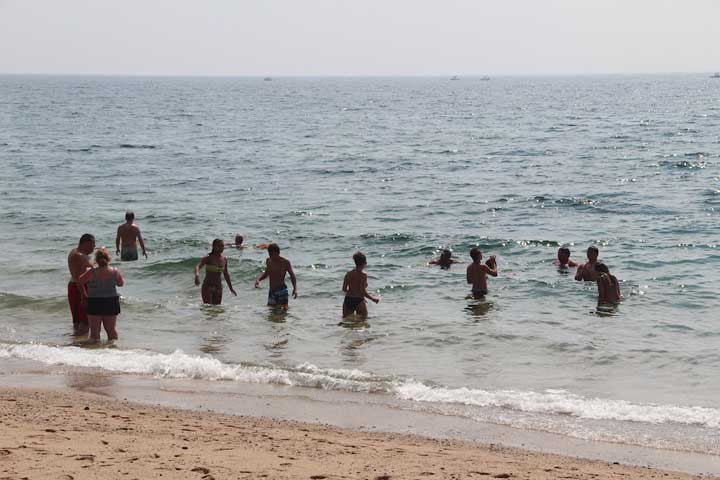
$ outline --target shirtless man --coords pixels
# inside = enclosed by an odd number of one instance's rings
[[[293,289],[292,294],[293,298],[297,298],[297,291],[296,278],[289,261],[285,258],[280,256],[280,248],[276,243],[270,243],[267,248],[269,257],[266,261],[266,270],[256,279],[255,286],[258,289],[261,281],[269,277],[269,282],[268,305],[275,306],[279,306],[285,309],[288,309],[288,289],[285,283],[285,275],[289,274]]]
[[[116,254],[121,256],[121,261],[133,261],[138,260],[137,241],[140,245],[142,249],[143,254],[147,259],[147,255],[142,235],[139,226],[133,223],[135,217],[133,211],[127,211],[125,215],[126,222],[118,227],[116,238]]]
[[[578,266],[578,264],[570,259],[570,255],[571,253],[569,247],[559,247],[557,254],[557,259],[553,263],[560,270],[567,270],[567,268],[573,268]]]
[[[489,258],[485,264],[482,263],[482,254],[479,247],[473,247],[469,253],[473,261],[467,268],[466,276],[468,284],[472,284],[472,295],[474,299],[482,299],[488,293],[487,284],[487,274],[497,278],[497,269],[496,260],[494,255]]]
[[[353,256],[353,258],[356,268],[348,272],[345,276],[343,282],[342,289],[345,294],[342,310],[343,319],[355,311],[358,315],[364,318],[368,313],[365,298],[372,300],[376,305],[380,299],[371,295],[367,291],[367,275],[363,270],[367,264],[366,256],[361,252],[357,251]]]
[[[68,263],[68,267],[71,277],[67,290],[68,301],[72,317],[74,333],[76,335],[86,335],[89,330],[89,326],[86,308],[86,291],[78,282],[79,277],[88,269],[92,267],[90,256],[95,248],[95,239],[93,235],[85,233],[81,236],[78,246],[70,251],[67,259]]]
[[[575,280],[580,281],[596,281],[598,277],[598,273],[595,269],[599,252],[598,248],[594,246],[590,246],[587,250],[587,254],[588,262],[579,266],[576,271]]]

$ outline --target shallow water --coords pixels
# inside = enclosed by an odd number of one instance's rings
[[[720,83],[704,77],[680,75],[471,79],[451,82],[441,78],[278,78],[270,82],[249,78],[0,77],[0,244],[0,355],[149,375],[289,384],[391,395],[420,409],[579,437],[720,453],[718,292],[720,179]],[[117,264],[126,278],[117,349],[73,348],[66,299],[66,254],[85,230],[95,234],[99,245],[111,246],[126,208],[134,209],[152,255],[145,261]],[[283,316],[264,307],[267,292],[253,288],[253,278],[260,273],[266,253],[252,249],[226,251],[238,296],[217,307],[201,306],[191,271],[214,237],[229,239],[239,231],[252,243],[277,241],[298,274],[300,297]],[[559,245],[569,244],[575,260],[593,243],[620,281],[625,300],[613,316],[595,315],[596,288],[557,271],[551,263]],[[342,277],[358,247],[367,254],[370,289],[382,297],[366,322],[339,325]],[[446,246],[467,263],[469,249],[476,244],[498,258],[499,277],[491,279],[485,303],[466,300],[465,264],[444,272],[424,264]]]

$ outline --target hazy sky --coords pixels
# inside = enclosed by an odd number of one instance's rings
[[[699,72],[720,70],[720,0],[271,0],[0,0],[0,73],[79,73],[189,75],[426,75],[654,72]]]

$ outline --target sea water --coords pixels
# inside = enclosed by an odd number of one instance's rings
[[[244,383],[269,383],[376,395],[417,410],[588,439],[720,454],[720,329],[718,314],[720,286],[720,83],[704,75],[480,78],[310,78],[179,78],[0,76],[0,357],[139,375]],[[115,232],[127,209],[134,210],[150,254],[137,262],[114,262],[125,278],[117,348],[90,349],[75,345],[65,293],[68,277],[66,256],[86,231],[114,253]],[[262,271],[267,252],[251,248],[225,250],[237,298],[225,288],[223,306],[202,306],[192,271],[215,237],[231,241],[237,232],[245,235],[248,245],[276,241],[298,275],[298,295],[285,315],[266,308],[267,284],[255,290],[254,280]],[[594,244],[620,283],[624,299],[615,315],[596,314],[597,287],[552,266],[558,246],[569,245],[574,261],[583,261],[586,248]],[[368,257],[369,290],[382,298],[365,322],[340,322],[343,274],[353,267],[352,254],[360,248]],[[474,245],[497,257],[499,277],[489,279],[490,294],[482,301],[469,300],[465,272]],[[425,265],[446,247],[462,262],[447,271]]]

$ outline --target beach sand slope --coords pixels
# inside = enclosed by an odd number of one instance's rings
[[[351,431],[319,425],[138,405],[74,391],[41,391],[25,389],[5,389],[0,391],[0,479],[85,479],[108,478],[144,479],[219,479],[234,478],[305,479],[497,479],[691,479],[690,475],[646,469],[455,441],[443,441],[403,435]]]

